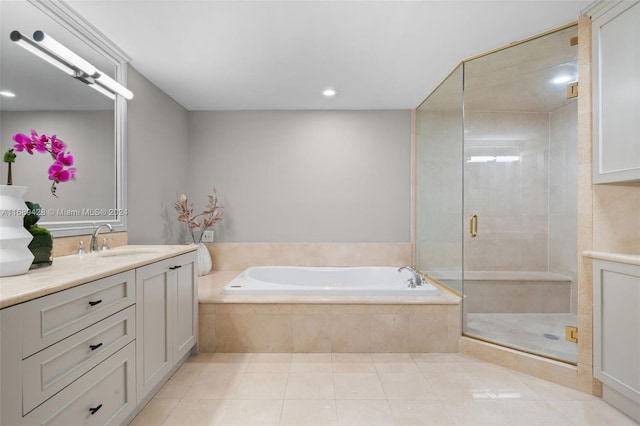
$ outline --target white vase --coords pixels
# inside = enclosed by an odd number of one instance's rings
[[[207,275],[211,271],[212,267],[212,260],[209,252],[207,247],[204,243],[200,243],[197,252],[198,256],[197,260],[198,268],[198,276]]]
[[[28,247],[33,237],[24,227],[23,222],[23,218],[26,213],[27,207],[24,201],[23,196],[28,187],[23,186],[6,185],[0,185],[0,277],[19,275],[26,273],[29,269],[33,261],[34,257]]]

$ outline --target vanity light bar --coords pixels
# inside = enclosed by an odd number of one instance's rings
[[[51,37],[47,35],[42,31],[39,30],[34,32],[33,39],[46,50],[48,50],[67,63],[72,65],[90,77],[97,78],[99,74],[97,69],[83,58],[73,52]]]
[[[34,40],[29,39],[18,31],[11,32],[10,39],[22,47],[60,69],[67,74],[83,82],[111,99],[115,99],[116,93],[128,100],[133,99],[133,93],[125,87],[109,77],[82,58],[42,31],[38,30],[33,34]]]
[[[18,31],[12,31],[10,34],[10,39],[18,45],[56,67],[67,74],[73,77],[75,76],[75,72],[73,68],[55,58],[51,57],[47,52],[43,51],[39,45],[29,38],[25,36]]]
[[[113,100],[116,98],[114,93],[108,90],[107,90],[100,85],[96,84],[88,84],[89,87],[101,93],[109,98]]]
[[[101,74],[95,79],[95,83],[111,91],[119,94],[126,98],[127,100],[131,100],[133,97],[133,93],[125,87],[120,84],[106,75],[105,74]]]

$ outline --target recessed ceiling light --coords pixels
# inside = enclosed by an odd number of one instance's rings
[[[336,91],[335,89],[328,88],[323,91],[323,95],[326,97],[331,97],[335,96],[337,92]]]
[[[552,83],[556,84],[560,84],[567,83],[574,80],[574,77],[570,75],[562,75],[557,77],[552,80]]]
[[[0,95],[7,97],[13,97],[17,96],[13,93],[5,90],[1,90],[3,91],[0,91]]]

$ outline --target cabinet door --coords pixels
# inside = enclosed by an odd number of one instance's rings
[[[608,386],[635,403],[640,414],[640,336],[640,281],[640,266],[599,260],[593,260],[593,318],[594,376]],[[618,407],[625,412],[624,408]]]
[[[172,368],[172,348],[171,343],[173,339],[171,321],[174,316],[175,270],[170,270],[168,261],[162,261],[136,269],[136,346],[137,388],[138,402],[150,393],[156,385],[162,381]]]
[[[177,264],[173,266],[179,266],[175,270],[177,274],[177,281],[175,331],[174,353],[176,362],[183,356],[189,352],[196,342],[197,337],[197,310],[198,302],[196,269],[194,256],[188,255],[176,257]]]
[[[593,67],[593,183],[601,183],[640,180],[640,102],[640,2],[611,2],[612,7],[600,10],[592,17]]]

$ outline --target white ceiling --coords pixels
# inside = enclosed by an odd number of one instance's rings
[[[189,110],[338,109],[407,109],[416,107],[462,59],[574,21],[591,1],[482,1],[233,1],[159,0],[153,1],[69,0],[69,4],[132,57],[133,67]],[[321,91],[328,87],[336,88],[338,95],[330,99],[323,98]]]

